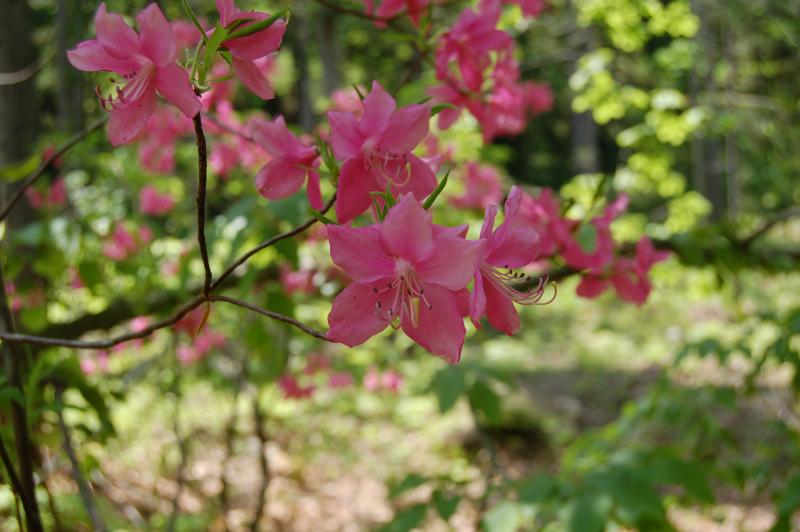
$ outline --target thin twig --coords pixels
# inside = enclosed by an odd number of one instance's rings
[[[209,262],[205,233],[206,213],[207,160],[207,151],[206,140],[202,124],[202,117],[199,112],[193,119],[197,142],[198,160],[198,187],[196,199],[197,207],[197,223],[198,241],[201,255],[204,267],[205,275],[203,287],[203,295],[208,296],[211,290],[212,274]]]
[[[319,221],[315,218],[311,218],[301,225],[291,230],[275,236],[265,241],[246,252],[233,262],[211,285],[211,291],[213,291],[240,266],[246,262],[252,256],[265,249],[284,239],[289,238],[301,233]],[[321,212],[323,214],[327,213],[333,205],[336,199],[335,193],[334,195],[323,208]]]
[[[23,494],[22,485],[14,467],[13,463],[1,437],[0,439],[0,457],[7,473],[10,483],[15,494]],[[20,527],[22,527],[22,522],[20,522]]]
[[[800,207],[792,207],[779,212],[766,221],[757,229],[752,233],[740,241],[741,245],[746,246],[748,245],[765,234],[776,225],[793,217],[800,216]]]
[[[0,212],[0,221],[3,221],[24,194],[25,190],[31,186],[44,172],[54,160],[62,155],[102,126],[109,120],[107,116],[96,121],[80,132],[77,133],[62,145],[40,164],[38,168],[24,180],[14,193],[10,201],[4,206]]]
[[[254,395],[252,405],[254,428],[259,441],[259,462],[261,477],[258,500],[253,520],[251,524],[251,531],[256,532],[260,529],[259,525],[262,518],[267,501],[266,499],[268,487],[270,482],[270,468],[266,453],[267,435],[264,426],[264,417],[259,404],[259,395],[257,390]]]
[[[62,438],[62,445],[71,465],[71,475],[78,487],[80,497],[89,516],[93,526],[94,530],[103,532],[107,529],[95,502],[91,488],[81,472],[80,465],[73,447],[69,426],[65,423],[62,410],[60,408],[57,413],[59,426]],[[61,403],[61,390],[57,391],[57,401]]]
[[[182,306],[169,317],[154,323],[140,331],[128,333],[104,340],[85,341],[46,337],[14,333],[0,332],[0,339],[5,340],[12,344],[23,343],[44,346],[56,346],[83,349],[106,349],[128,341],[147,337],[156,331],[173,325],[191,311],[207,300],[202,296],[198,296]]]
[[[210,301],[220,301],[224,302],[247,309],[253,312],[291,325],[299,329],[309,335],[322,340],[328,340],[327,336],[322,332],[315,329],[293,318],[279,313],[264,309],[241,300],[225,296],[211,296]]]

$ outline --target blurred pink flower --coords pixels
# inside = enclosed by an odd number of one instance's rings
[[[153,185],[145,185],[140,191],[139,200],[140,206],[140,210],[143,214],[152,215],[160,215],[165,214],[172,210],[175,204],[175,200],[168,194],[162,194]]]
[[[502,200],[503,194],[501,178],[498,170],[494,166],[470,162],[465,165],[462,175],[465,186],[465,190],[462,195],[449,198],[450,204],[463,209],[484,210],[491,205],[496,205]]]

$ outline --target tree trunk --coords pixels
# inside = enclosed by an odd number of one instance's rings
[[[80,0],[58,0],[58,10],[56,18],[56,35],[57,53],[56,60],[59,86],[57,93],[58,122],[59,128],[62,132],[74,133],[82,129],[85,124],[85,118],[83,106],[85,95],[85,76],[68,62],[66,52],[74,47],[80,41],[84,31],[85,14],[82,8],[85,3]]]

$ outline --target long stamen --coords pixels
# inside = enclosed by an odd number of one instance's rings
[[[516,272],[506,268],[506,271],[495,269],[486,263],[482,270],[491,283],[503,294],[514,302],[525,305],[546,305],[551,303],[555,300],[557,293],[557,286],[555,282],[550,283],[553,287],[553,294],[551,298],[546,301],[541,301],[544,295],[549,280],[547,276],[538,279],[537,285],[533,288],[528,290],[521,290],[513,286],[512,283],[524,283],[528,282],[533,278],[522,273]]]

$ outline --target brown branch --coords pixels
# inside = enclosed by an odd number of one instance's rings
[[[14,193],[9,202],[4,206],[0,212],[0,221],[4,220],[13,208],[23,196],[26,189],[30,187],[44,172],[52,163],[56,159],[68,151],[106,123],[109,120],[107,116],[96,121],[80,132],[76,134],[63,144],[47,158],[41,162],[38,168],[24,180],[20,186]]]
[[[23,491],[21,482],[17,474],[10,456],[1,437],[0,438],[0,458],[7,472],[11,486],[15,495],[22,495]],[[20,528],[22,527],[22,521],[19,522]]]
[[[65,339],[4,332],[0,331],[0,339],[8,341],[12,345],[23,343],[44,346],[55,346],[84,349],[106,349],[131,340],[144,338],[156,331],[173,325],[191,311],[207,300],[204,296],[198,296],[182,306],[169,317],[152,324],[141,331],[123,334],[106,340],[86,341]]]
[[[211,285],[211,291],[216,290],[222,282],[226,280],[236,269],[247,261],[251,257],[264,249],[273,245],[281,240],[295,236],[301,233],[313,225],[317,222],[317,218],[312,218],[301,225],[291,230],[275,236],[265,241],[246,252],[232,263]],[[324,214],[331,208],[337,198],[335,194],[324,207],[321,213]]]
[[[64,420],[62,409],[58,409],[58,422],[62,438],[62,445],[70,463],[71,467],[71,475],[78,487],[80,497],[92,523],[93,529],[101,532],[107,529],[95,503],[91,488],[81,472],[79,463],[73,446],[70,432],[68,427]],[[61,390],[57,391],[58,402],[61,402]]]
[[[225,296],[211,296],[209,300],[224,302],[247,309],[253,312],[264,316],[293,326],[299,329],[309,335],[322,340],[328,340],[327,336],[322,332],[312,328],[305,324],[293,318],[279,313],[264,309],[241,300]]]
[[[197,206],[197,223],[198,241],[201,255],[204,267],[205,275],[203,287],[203,293],[206,297],[210,294],[212,278],[212,274],[209,262],[205,233],[206,211],[207,162],[207,151],[206,140],[202,124],[202,117],[199,112],[193,119],[197,141],[198,161],[198,187],[196,200]]]
[[[752,233],[741,240],[739,244],[746,246],[750,245],[751,243],[765,234],[776,225],[789,219],[795,217],[800,216],[800,206],[795,206],[779,212],[767,220],[757,229]]]

